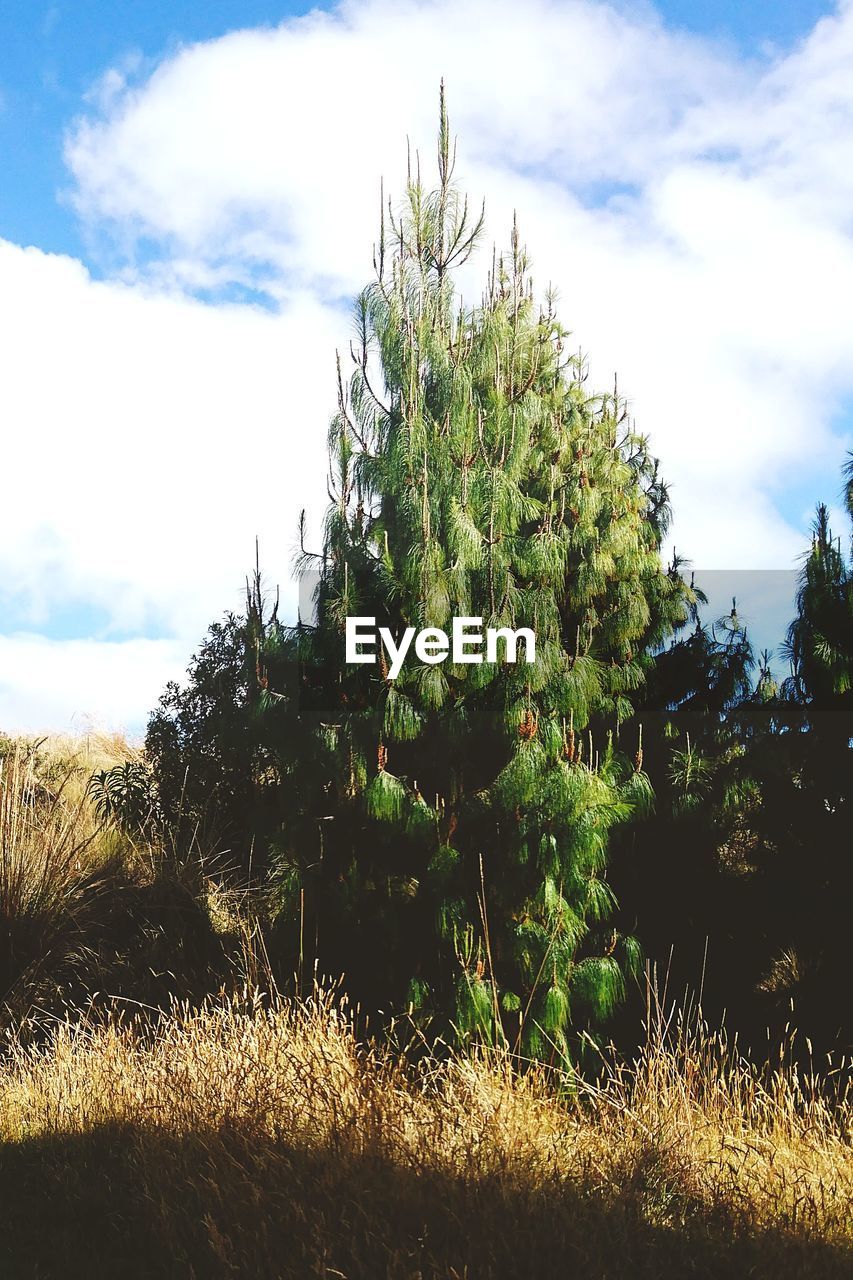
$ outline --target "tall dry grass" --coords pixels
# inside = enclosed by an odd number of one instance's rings
[[[25,1026],[35,1033],[46,1010],[60,1016],[64,1008],[96,993],[166,1003],[177,993],[209,991],[222,958],[208,900],[214,888],[193,849],[180,864],[165,841],[129,831],[100,815],[89,788],[93,773],[139,756],[122,738],[91,733],[79,738],[57,737],[0,741],[0,1029]]]
[[[0,1212],[16,1215],[7,1275],[388,1278],[740,1276],[850,1276],[853,1178],[848,1101],[783,1067],[759,1073],[706,1035],[656,1039],[634,1067],[609,1068],[595,1084],[560,1089],[543,1069],[522,1071],[507,1056],[421,1057],[416,1066],[392,1051],[358,1043],[350,1017],[329,995],[301,1004],[250,995],[177,1010],[166,1021],[62,1024],[41,1049],[13,1046],[0,1075]]]
[[[21,1017],[26,1002],[39,998],[45,974],[55,984],[85,951],[87,925],[106,887],[106,850],[97,842],[101,831],[85,795],[85,767],[45,756],[37,745],[16,742],[0,760],[0,999]]]
[[[849,1129],[849,1098],[832,1070],[808,1075],[781,1059],[772,1067],[754,1068],[718,1037],[669,1023],[652,1007],[650,1044],[635,1064],[606,1060],[594,1081],[568,1080],[497,1053],[440,1056],[360,1042],[346,1007],[329,992],[302,1003],[250,992],[131,1018],[65,1010],[70,993],[108,993],[95,1008],[162,1006],[171,990],[209,992],[211,975],[240,973],[215,939],[238,923],[243,932],[242,972],[267,973],[262,934],[202,872],[190,889],[154,847],[143,852],[98,817],[87,789],[91,773],[132,757],[126,743],[90,738],[6,744],[0,752],[0,984],[6,1033],[0,1045],[0,1277],[345,1277],[349,1280],[503,1280],[516,1277],[800,1276],[805,1279],[851,1275],[853,1165]]]

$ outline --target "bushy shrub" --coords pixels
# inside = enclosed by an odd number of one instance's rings
[[[247,868],[263,835],[261,817],[263,758],[253,706],[256,678],[251,665],[252,619],[228,614],[223,621],[214,623],[189,667],[185,684],[169,683],[149,721],[144,750],[156,787],[156,802],[160,816],[180,840],[231,855],[231,862]],[[139,794],[131,784],[132,806]]]

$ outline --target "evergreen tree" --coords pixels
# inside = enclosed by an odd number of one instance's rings
[[[468,308],[459,299],[453,275],[470,256],[483,228],[453,184],[454,159],[442,93],[436,191],[426,192],[415,170],[399,215],[384,207],[373,282],[357,300],[353,375],[339,378],[339,405],[330,429],[330,496],[322,553],[302,555],[301,570],[318,575],[316,624],[268,631],[260,657],[268,737],[276,737],[287,814],[277,844],[281,913],[315,948],[324,971],[345,971],[351,987],[374,1006],[417,1009],[449,1018],[460,1035],[520,1043],[529,1054],[565,1056],[570,1027],[600,1022],[612,1010],[639,955],[636,941],[612,928],[613,894],[605,876],[609,831],[652,801],[636,737],[623,755],[619,727],[631,717],[655,648],[686,618],[691,595],[676,567],[663,571],[658,551],[668,518],[667,495],[645,440],[634,432],[618,394],[591,393],[583,359],[570,348],[551,294],[538,306],[516,226],[507,256],[494,256],[482,300]],[[398,639],[406,627],[450,629],[453,616],[482,618],[484,627],[534,630],[536,663],[424,664],[410,659],[393,681],[385,664],[348,666],[344,662],[345,618],[371,616]]]
[[[811,546],[804,559],[797,600],[797,613],[789,629],[786,650],[791,663],[791,676],[785,683],[778,706],[780,729],[771,743],[773,770],[766,770],[765,805],[762,815],[770,852],[764,863],[769,899],[775,905],[777,946],[764,983],[767,989],[793,1001],[799,1026],[820,1044],[840,1043],[849,1050],[853,1031],[847,987],[849,910],[853,881],[853,563],[830,529],[827,508],[818,505]],[[847,509],[853,518],[853,458],[845,471]]]
[[[794,698],[810,707],[813,714],[825,711],[847,711],[846,729],[853,714],[853,574],[841,547],[841,538],[835,539],[830,528],[827,507],[819,504],[814,522],[811,549],[804,560],[797,600],[797,615],[789,628],[787,650],[792,670],[788,691]],[[853,507],[853,477],[845,487],[848,506]],[[847,475],[853,476],[853,468],[847,467]]]
[[[775,695],[765,654],[756,686],[751,678],[756,658],[734,600],[731,611],[708,626],[694,613],[693,624],[655,655],[639,707],[655,809],[620,832],[614,850],[612,877],[625,920],[635,921],[645,954],[672,995],[681,1000],[686,990],[701,996],[706,1015],[715,1023],[725,1012],[740,1030],[746,1024],[769,947],[758,924],[761,905],[754,864],[760,842],[754,822],[762,800],[749,747],[756,735],[763,737],[767,721],[766,702]],[[625,1039],[633,1041],[646,1004],[639,998],[626,1016]]]
[[[851,1028],[846,993],[846,919],[851,889],[851,807],[853,716],[853,575],[850,563],[831,531],[825,506],[818,507],[810,549],[804,557],[794,617],[785,646],[792,674],[779,688],[764,654],[754,687],[750,678],[753,652],[735,611],[709,631],[703,627],[659,652],[646,686],[647,703],[640,708],[657,805],[655,815],[631,828],[621,845],[614,870],[621,902],[636,914],[646,951],[669,971],[672,991],[703,987],[705,1013],[714,1021],[725,1012],[743,1040],[762,1048],[769,1032],[779,1039],[793,1023],[813,1047],[848,1046]],[[852,469],[848,464],[846,494],[850,513]]]
[[[276,603],[268,610],[262,594],[258,564],[246,584],[246,612],[239,617],[229,612],[221,622],[214,622],[189,667],[185,686],[170,681],[149,720],[146,736],[146,757],[156,783],[153,797],[122,795],[124,780],[121,773],[102,778],[102,805],[120,812],[125,821],[134,817],[134,809],[156,808],[161,823],[172,841],[219,855],[218,865],[244,871],[264,869],[270,838],[280,825],[280,790],[274,745],[265,740],[265,718],[259,713],[264,683],[259,665],[261,645],[280,630]]]

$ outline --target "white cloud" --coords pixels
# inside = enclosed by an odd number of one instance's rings
[[[0,582],[5,592],[19,592],[37,613],[47,601],[86,599],[108,610],[115,626],[125,630],[152,624],[185,634],[203,624],[213,610],[236,603],[256,533],[279,565],[288,561],[300,502],[322,495],[327,394],[334,377],[334,348],[347,326],[306,297],[281,316],[251,307],[215,306],[120,285],[93,282],[78,262],[0,243],[0,333],[5,367],[0,394],[5,424],[2,518],[7,535],[0,544]]]
[[[12,427],[3,474],[16,476],[3,505],[0,586],[22,593],[36,619],[48,596],[99,603],[124,631],[153,621],[189,649],[212,616],[235,603],[257,530],[270,571],[285,575],[298,508],[322,509],[325,423],[334,401],[332,354],[348,329],[333,301],[354,292],[369,276],[381,173],[395,193],[402,187],[406,133],[431,162],[438,78],[447,79],[453,124],[460,136],[459,177],[474,198],[487,196],[490,234],[501,242],[516,207],[542,283],[557,284],[564,317],[592,357],[594,378],[609,385],[614,368],[672,483],[677,548],[703,567],[788,567],[802,546],[802,529],[788,514],[785,491],[833,497],[843,446],[832,424],[853,395],[849,298],[853,289],[853,6],[847,1],[790,54],[761,64],[667,29],[650,8],[625,12],[587,0],[348,0],[338,9],[184,48],[155,68],[110,68],[66,140],[76,206],[104,262],[119,261],[123,282],[94,283],[78,263],[0,244],[0,332],[5,364],[0,413]],[[280,310],[201,304],[179,293],[235,283],[262,289]]]
[[[291,600],[296,594],[287,580],[300,505],[322,509],[328,389],[334,382],[334,346],[347,333],[346,321],[304,297],[282,316],[251,307],[217,307],[116,284],[95,283],[77,262],[0,242],[0,341],[4,370],[0,386],[0,419],[4,424],[2,502],[0,506],[0,596],[31,629],[43,625],[51,609],[72,613],[81,603],[98,608],[107,618],[105,641],[134,632],[176,637],[185,660],[212,619],[239,605],[258,534],[264,565],[274,566]],[[0,652],[0,727],[16,723],[22,696],[10,701],[10,681]],[[134,664],[154,658],[158,650],[121,646],[108,651],[127,663],[130,687],[141,688]],[[91,713],[104,715],[115,699],[92,682],[85,687]],[[49,663],[57,664],[61,645],[48,650]]]
[[[378,174],[399,177],[406,134],[432,149],[438,81],[443,74],[450,86],[454,120],[464,140],[465,169],[475,182],[479,165],[494,165],[511,172],[537,166],[571,181],[638,181],[684,147],[676,127],[688,108],[736,82],[740,74],[698,41],[667,33],[655,18],[632,19],[603,4],[534,0],[522,7],[508,0],[349,0],[331,14],[315,12],[271,30],[243,31],[184,49],[137,87],[116,95],[114,83],[100,115],[83,118],[69,136],[66,156],[77,180],[76,204],[84,216],[165,239],[171,248],[218,263],[224,259],[238,273],[257,263],[349,291],[362,283],[375,233]]]
[[[144,728],[148,710],[153,709],[168,680],[181,679],[186,663],[184,647],[179,641],[138,639],[117,643],[88,640],[52,641],[35,634],[20,633],[0,638],[0,729],[36,733],[84,729],[89,722],[138,736]]]

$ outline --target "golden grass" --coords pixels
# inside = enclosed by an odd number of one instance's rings
[[[505,1056],[405,1058],[358,1042],[350,1020],[329,995],[302,1004],[249,996],[180,1010],[158,1023],[64,1024],[39,1050],[12,1045],[0,1075],[0,1189],[4,1213],[17,1212],[10,1275],[411,1278],[697,1276],[849,1276],[853,1171],[846,1099],[828,1100],[785,1068],[763,1075],[728,1055],[717,1041],[682,1036],[671,1048],[657,1042],[633,1069],[611,1069],[597,1084],[559,1090],[543,1069],[519,1073]]]
[[[11,745],[0,762],[0,973],[9,1013],[27,1014],[26,1033],[7,1033],[0,1047],[0,1277],[344,1277],[348,1280],[447,1280],[695,1276],[839,1277],[851,1274],[853,1172],[848,1099],[831,1073],[818,1082],[784,1065],[758,1071],[705,1033],[658,1033],[634,1066],[605,1064],[595,1082],[567,1082],[494,1053],[438,1057],[416,1044],[411,1054],[360,1042],[345,1008],[329,993],[301,1003],[252,994],[175,1007],[169,1015],[108,1021],[76,1011],[49,1029],[37,1008],[64,1008],[62,990],[79,974],[85,990],[115,990],[111,912],[120,920],[119,949],[136,922],[128,994],[139,996],[138,976],[178,967],[167,943],[179,919],[142,898],[155,877],[142,852],[99,821],[86,791],[90,774],[133,756],[125,741],[91,736]],[[262,941],[222,887],[201,877],[202,915],[244,935],[244,973],[265,972]]]
[[[116,832],[99,819],[89,795],[89,784],[94,772],[112,767],[128,759],[139,760],[142,753],[121,735],[92,731],[84,735],[55,735],[7,740],[0,754],[0,801],[2,805],[2,863],[47,862],[60,843],[64,849],[72,845],[79,851],[75,860],[77,870],[115,855],[128,842],[116,840]]]
[[[0,1033],[38,1034],[37,1022],[47,1009],[57,1016],[99,990],[168,1003],[172,994],[216,990],[222,948],[214,946],[209,907],[216,887],[188,856],[184,867],[162,847],[165,841],[131,834],[100,816],[89,789],[92,772],[133,756],[123,739],[91,735],[84,738],[17,739],[0,743]]]
[[[32,995],[39,993],[45,980],[51,982],[83,944],[83,925],[104,886],[96,868],[105,851],[95,844],[100,828],[85,795],[85,784],[67,761],[56,767],[35,749],[18,743],[0,759],[0,996],[6,1006],[20,1013]]]
[[[143,757],[142,748],[119,732],[108,731],[92,727],[84,733],[50,734],[28,737],[23,736],[8,740],[7,750],[32,757],[40,774],[50,777],[52,773],[67,779],[75,800],[83,796],[92,773],[131,760],[137,761]]]

